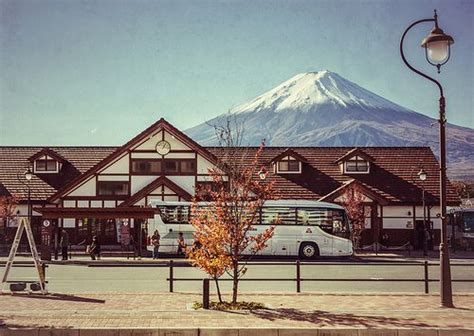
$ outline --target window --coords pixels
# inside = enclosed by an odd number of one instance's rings
[[[194,175],[196,172],[196,161],[192,159],[134,159],[132,161],[132,174],[143,175],[156,175],[165,173],[169,174],[186,175]]]
[[[369,163],[365,160],[359,156],[355,156],[345,162],[345,172],[348,172],[365,173],[369,172]]]
[[[263,207],[261,211],[261,223],[269,225],[296,225],[295,208],[278,207]]]
[[[287,156],[281,160],[277,162],[277,172],[280,173],[297,173],[301,172],[301,162],[290,156]]]
[[[178,162],[179,161],[173,160],[165,160],[164,163],[164,172],[167,173],[177,173],[179,172],[178,167],[179,169]]]
[[[181,161],[180,162],[180,171],[182,174],[191,173],[195,173],[196,169],[196,165],[195,160],[183,160]]]
[[[38,172],[53,172],[57,171],[57,161],[53,160],[42,159],[40,160],[36,160],[35,163],[35,171]]]
[[[134,159],[136,160],[132,160],[132,173],[145,174],[157,174],[161,173],[161,164],[162,164],[161,160],[140,160]]]
[[[98,181],[98,195],[101,196],[117,196],[128,195],[129,191],[129,182],[127,181]]]

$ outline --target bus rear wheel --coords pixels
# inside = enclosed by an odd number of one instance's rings
[[[318,246],[314,243],[308,243],[310,242],[306,243],[302,243],[299,250],[299,257],[302,259],[315,259],[320,256],[319,255],[319,250]]]

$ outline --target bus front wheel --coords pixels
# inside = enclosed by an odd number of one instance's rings
[[[314,259],[318,257],[319,255],[319,250],[318,246],[314,243],[302,243],[299,250],[299,255],[301,259]]]

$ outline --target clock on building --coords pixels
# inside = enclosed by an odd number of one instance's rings
[[[170,143],[165,140],[160,140],[156,145],[156,149],[157,153],[161,155],[165,155],[168,154],[171,148],[171,147]]]

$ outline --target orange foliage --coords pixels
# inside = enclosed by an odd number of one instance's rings
[[[237,167],[232,164],[222,165],[221,169],[216,169],[209,171],[216,187],[210,194],[211,202],[205,207],[199,207],[195,199],[191,211],[191,223],[195,229],[194,237],[201,247],[188,249],[188,254],[193,260],[194,265],[202,269],[216,280],[226,272],[233,278],[233,292],[232,303],[237,301],[238,281],[246,271],[246,261],[249,257],[243,257],[244,253],[253,255],[267,247],[266,243],[273,235],[274,227],[270,227],[258,234],[251,234],[255,229],[253,225],[258,218],[260,208],[265,201],[272,198],[272,188],[273,184],[259,179],[257,172],[260,167],[258,160],[264,148],[262,144],[250,165],[240,166],[238,170],[231,167]],[[233,177],[226,182],[223,174]]]

